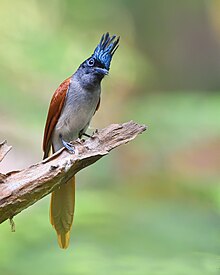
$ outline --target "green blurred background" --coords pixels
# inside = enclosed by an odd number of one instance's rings
[[[64,251],[58,248],[55,233],[48,220],[49,196],[45,198],[15,217],[16,233],[11,233],[9,223],[5,222],[0,227],[0,274],[8,275],[45,274],[51,275],[88,274],[198,275],[220,274],[220,195],[219,178],[220,156],[220,0],[187,0],[183,1],[161,0],[130,1],[126,0],[108,1],[104,0],[88,1],[55,0],[51,1],[24,0],[14,1],[0,0],[0,128],[1,140],[7,139],[13,149],[1,164],[0,172],[21,169],[42,159],[42,137],[49,101],[54,91],[61,82],[75,71],[81,62],[91,54],[100,38],[101,34],[107,31],[121,36],[121,44],[113,59],[110,75],[103,81],[101,108],[92,121],[91,130],[104,127],[111,123],[118,123],[133,120],[149,126],[149,130],[133,142],[114,151],[107,157],[77,175],[77,197],[75,218],[69,250]]]

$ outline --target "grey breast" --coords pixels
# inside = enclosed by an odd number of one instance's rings
[[[87,128],[91,120],[91,119],[95,112],[97,105],[99,101],[100,95],[101,90],[99,85],[93,89],[84,89],[80,86],[78,82],[73,80],[70,84],[70,86],[66,96],[66,100],[62,111],[59,119],[55,128],[53,135],[53,144],[59,144],[61,149],[62,145],[59,139],[59,135],[61,134],[63,138],[67,142],[78,138],[80,131]]]

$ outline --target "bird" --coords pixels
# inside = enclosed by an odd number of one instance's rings
[[[108,32],[103,34],[100,41],[91,56],[81,63],[76,72],[62,82],[53,95],[50,103],[44,131],[43,142],[43,159],[49,157],[50,152],[54,153],[64,147],[71,153],[75,153],[74,146],[69,142],[76,140],[84,135],[87,136],[86,131],[92,118],[98,109],[100,105],[101,87],[101,83],[104,77],[109,74],[111,60],[119,45],[120,37],[115,35],[110,36]],[[53,191],[51,196],[50,205],[50,222],[56,231],[59,247],[65,250],[69,245],[70,237],[70,233],[73,221],[75,204],[75,176]]]

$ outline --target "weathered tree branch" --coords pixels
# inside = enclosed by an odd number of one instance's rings
[[[139,134],[146,130],[146,126],[139,125],[131,121],[123,124],[113,124],[97,132],[90,138],[83,142],[77,141],[73,142],[75,149],[75,154],[71,154],[64,149],[62,149],[50,157],[40,162],[20,171],[13,171],[6,174],[7,175],[0,174],[0,223],[12,217],[50,193],[56,188],[67,181],[75,174],[82,169],[92,164],[107,154],[113,149],[134,139]],[[0,144],[0,162],[10,149],[5,142]]]

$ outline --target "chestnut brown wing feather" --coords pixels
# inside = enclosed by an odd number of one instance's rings
[[[44,155],[44,159],[47,158],[50,150],[51,144],[51,139],[54,128],[56,125],[60,116],[62,109],[63,108],[66,96],[69,86],[71,77],[68,78],[62,82],[55,92],[51,100],[48,113],[46,124],[44,131],[43,146]]]
[[[100,107],[100,103],[101,99],[99,97],[99,99],[95,112],[98,111],[99,107]],[[95,114],[95,113],[94,112],[94,114]]]

